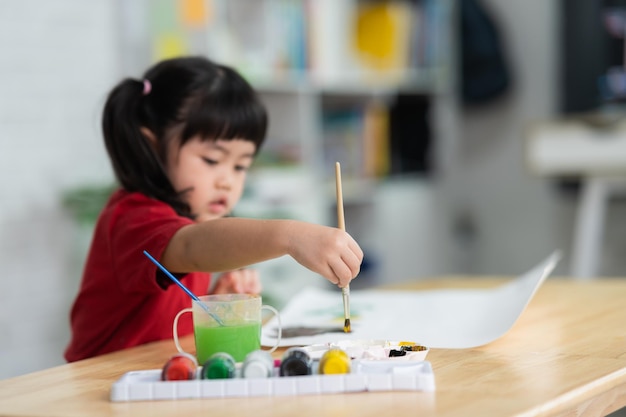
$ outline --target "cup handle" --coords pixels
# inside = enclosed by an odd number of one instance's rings
[[[281,341],[282,335],[282,326],[279,312],[274,307],[267,305],[262,305],[261,309],[266,309],[271,311],[275,316],[278,322],[278,331],[277,340],[275,344],[269,351],[270,353],[275,351],[279,346]]]
[[[175,345],[179,353],[186,353],[181,346],[179,342],[178,333],[178,321],[181,316],[185,313],[192,312],[192,308],[185,308],[177,313],[174,320],[173,325],[173,337]]]

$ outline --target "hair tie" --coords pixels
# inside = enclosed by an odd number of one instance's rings
[[[144,79],[143,82],[143,94],[144,96],[147,95],[151,92],[152,87],[151,83],[148,79]]]

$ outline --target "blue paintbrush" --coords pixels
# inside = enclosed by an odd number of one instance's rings
[[[194,294],[186,287],[172,274],[162,265],[153,257],[145,250],[142,252],[163,272],[176,284],[185,292],[205,310],[220,326],[223,326],[224,324],[220,318],[211,311],[208,306],[204,303]]]

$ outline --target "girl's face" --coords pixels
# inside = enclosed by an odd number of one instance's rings
[[[166,163],[167,174],[176,191],[184,192],[183,197],[191,209],[196,221],[200,222],[220,218],[230,213],[242,194],[248,170],[253,161],[255,152],[255,144],[249,141],[237,139],[209,141],[194,137],[178,149],[170,149]]]

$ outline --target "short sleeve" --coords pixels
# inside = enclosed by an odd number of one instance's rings
[[[111,216],[111,220],[109,229],[110,255],[115,275],[121,289],[126,292],[162,291],[156,280],[157,267],[143,254],[144,250],[151,254],[155,259],[159,260],[173,235],[181,228],[194,223],[193,220],[180,216],[167,204],[147,197],[135,192],[118,204]],[[175,272],[190,272],[188,271],[171,271]]]

